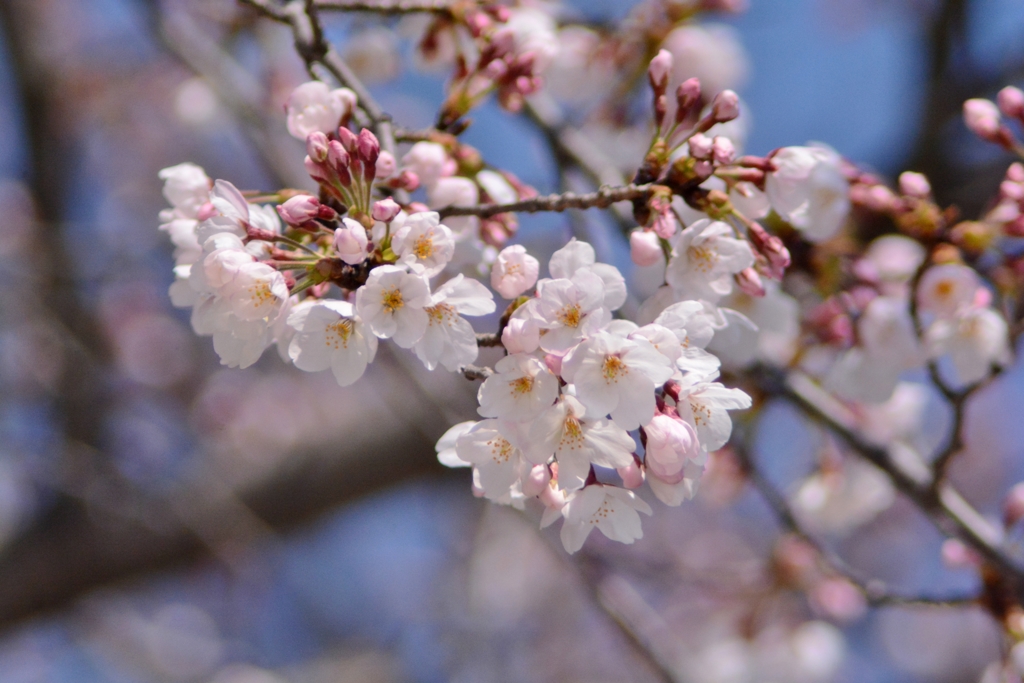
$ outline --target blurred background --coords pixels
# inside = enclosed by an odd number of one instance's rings
[[[980,609],[866,608],[839,586],[805,595],[777,581],[780,569],[800,562],[800,549],[778,543],[779,530],[764,502],[742,482],[728,453],[714,459],[697,500],[644,519],[644,538],[631,547],[612,544],[595,532],[582,556],[569,559],[535,516],[474,499],[467,471],[442,471],[432,446],[449,425],[474,417],[476,386],[455,375],[425,372],[411,353],[384,351],[362,381],[345,391],[329,375],[300,373],[269,352],[248,371],[222,369],[208,339],[194,336],[185,313],[170,306],[171,244],[156,228],[163,206],[157,170],[188,160],[246,190],[301,183],[302,144],[285,136],[282,103],[305,75],[288,31],[227,0],[0,0],[0,683],[298,683],[490,681],[655,681],[659,676],[614,618],[694,683],[974,681],[1001,652],[1001,633]],[[739,90],[748,114],[747,152],[818,140],[890,178],[905,168],[929,174],[939,200],[975,213],[995,190],[1009,159],[970,136],[958,119],[962,100],[1024,82],[1024,4],[1019,0],[752,0],[745,15],[708,17],[704,25],[717,70],[695,75]],[[868,469],[856,485],[828,498],[821,533],[855,566],[906,590],[969,591],[976,576],[941,564],[939,532]],[[327,33],[401,125],[428,126],[443,96],[444,73],[416,70],[410,45],[425,25],[416,20],[330,15]],[[1024,402],[1020,363],[978,396],[969,414],[968,450],[952,473],[970,500],[992,516],[1005,489],[1024,478],[1024,425],[1006,423],[1007,407]],[[487,104],[464,137],[494,163],[543,191],[557,190],[556,162],[531,124]],[[805,497],[815,455],[832,447],[787,406],[769,404],[757,419],[757,455],[784,492]],[[563,216],[523,217],[520,239],[541,254],[550,253],[572,230]],[[622,20],[634,4],[625,0],[575,0],[566,15],[598,25]],[[919,383],[911,400],[930,426],[907,436],[934,450],[946,415]],[[629,268],[621,237],[593,227],[600,258]],[[629,141],[594,132],[609,153],[637,163]]]

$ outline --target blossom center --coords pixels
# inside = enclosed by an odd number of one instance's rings
[[[528,394],[533,390],[534,382],[534,378],[529,376],[523,376],[508,383],[512,390],[513,395],[520,396]]]
[[[941,299],[947,299],[953,294],[954,286],[952,282],[948,280],[943,280],[936,284],[935,291],[936,296]]]
[[[333,346],[334,350],[343,347],[347,349],[348,341],[355,327],[351,319],[343,318],[336,322],[327,326],[325,338],[325,345],[329,347]]]
[[[382,305],[387,313],[394,313],[399,310],[404,306],[404,302],[400,288],[394,287],[393,288],[385,289],[382,295]]]
[[[558,318],[563,325],[575,328],[579,326],[581,319],[581,312],[579,306],[576,304],[568,304],[558,313]]]
[[[688,255],[690,261],[699,272],[706,273],[710,272],[718,260],[718,254],[714,251],[705,246],[690,246],[687,251]]]
[[[417,238],[414,243],[413,252],[418,259],[423,260],[427,259],[435,253],[435,248],[434,243],[430,234],[424,233]]]
[[[510,442],[500,436],[487,442],[487,445],[491,447],[492,460],[497,464],[503,464],[509,461],[513,453],[514,448]]]
[[[618,382],[619,377],[623,375],[628,374],[629,370],[628,366],[624,363],[620,357],[613,355],[606,357],[603,364],[603,374],[606,382]]]
[[[560,443],[560,450],[570,449],[575,450],[581,448],[584,440],[582,427],[579,421],[575,416],[570,414],[564,421],[562,437]]]
[[[435,306],[424,308],[429,317],[429,325],[440,324],[450,324],[455,317],[455,311],[454,307],[447,304],[442,303]]]

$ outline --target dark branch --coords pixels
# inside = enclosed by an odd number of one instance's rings
[[[424,13],[428,13],[451,17],[453,16],[453,2],[441,0],[316,0],[317,10],[328,11],[366,12],[387,15],[394,15]]]
[[[647,197],[651,192],[651,185],[628,185],[617,187],[603,187],[595,192],[580,195],[570,192],[549,195],[507,204],[482,205],[465,207],[459,206],[446,207],[439,210],[441,217],[470,215],[484,218],[507,212],[559,212],[572,209],[607,208],[616,202],[631,201],[635,199]]]

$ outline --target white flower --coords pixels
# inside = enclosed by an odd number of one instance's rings
[[[562,509],[564,520],[560,535],[565,550],[573,554],[580,549],[595,526],[609,539],[629,544],[642,537],[641,521],[637,511],[650,515],[652,511],[648,504],[631,492],[621,488],[597,484],[588,486],[571,497]]]
[[[362,224],[350,218],[342,218],[343,225],[336,229],[333,242],[336,253],[346,263],[353,265],[361,264],[368,255],[368,239],[366,231]]]
[[[231,314],[218,316],[214,322],[215,328],[212,332],[214,349],[218,354],[223,365],[244,369],[255,363],[272,341],[271,328],[269,323],[263,320],[241,320]]]
[[[575,385],[577,398],[587,409],[588,414],[597,416],[610,415],[617,425],[626,430],[632,430],[648,423],[655,414],[655,389],[665,383],[673,374],[673,365],[645,338],[628,339],[603,331],[596,333],[573,350],[563,362],[561,375],[565,381]]]
[[[295,312],[289,316],[288,324],[297,330],[289,346],[288,353],[294,364],[301,370],[316,372],[330,368],[340,386],[350,386],[363,375],[367,366],[374,358],[377,348],[377,338],[370,333],[359,318],[355,316],[353,307],[350,303],[334,300],[326,300]]]
[[[925,258],[924,248],[917,241],[902,235],[892,234],[880,237],[872,241],[867,250],[862,261],[858,263],[858,275],[865,269],[864,275],[869,275],[869,279],[877,279],[884,283],[909,281]]]
[[[516,202],[519,197],[515,189],[504,176],[497,172],[485,169],[478,172],[476,176],[476,181],[487,193],[493,203],[500,204],[508,204]]]
[[[210,200],[211,181],[202,168],[195,164],[187,162],[159,170],[158,177],[164,181],[163,195],[172,206],[177,217],[189,219],[196,219],[200,208]]]
[[[703,299],[713,303],[732,291],[734,274],[754,264],[754,256],[748,243],[730,236],[734,231],[725,223],[704,219],[694,223],[679,234],[673,245],[673,253],[666,270],[666,280],[679,297],[689,299]]]
[[[433,187],[440,178],[451,161],[444,147],[440,144],[422,141],[414,144],[402,159],[403,167],[415,173],[422,185],[426,188]]]
[[[176,265],[188,265],[196,262],[202,254],[202,248],[195,233],[199,223],[196,219],[182,218],[172,218],[159,226],[160,230],[167,232],[170,239],[175,248],[174,254]]]
[[[584,268],[570,279],[542,280],[538,285],[538,298],[516,311],[524,311],[519,317],[534,315],[544,332],[539,345],[547,352],[563,352],[570,349],[591,333],[605,326],[612,319],[609,311],[602,306],[604,299],[604,283],[599,277]]]
[[[937,320],[926,331],[925,338],[932,356],[938,357],[948,353],[959,383],[970,384],[980,381],[989,375],[993,365],[1001,366],[1010,362],[1011,356],[1008,338],[1008,326],[1004,318],[993,309],[977,307],[963,311],[955,318]]]
[[[286,103],[287,121],[287,129],[292,136],[304,141],[311,132],[331,133],[336,131],[343,116],[347,116],[355,106],[357,99],[355,93],[347,88],[331,90],[321,81],[312,81],[300,85],[293,90]]]
[[[976,272],[971,268],[958,264],[941,264],[927,269],[921,278],[916,291],[918,307],[921,311],[945,318],[951,317],[973,304],[978,290],[981,285]]]
[[[409,215],[399,215],[392,224],[393,231],[391,248],[399,257],[399,263],[408,265],[412,271],[431,277],[444,269],[454,254],[455,243],[452,231],[445,225],[439,223],[439,215],[435,212],[422,212]]]
[[[735,184],[729,192],[729,197],[732,204],[741,214],[747,218],[756,220],[767,216],[771,210],[771,206],[766,194],[750,182],[742,181]]]
[[[478,411],[482,416],[500,418],[510,420],[526,420],[533,419],[552,404],[558,396],[559,384],[557,378],[539,358],[525,354],[514,354],[501,359],[495,366],[495,374],[485,380],[478,392],[479,407]]]
[[[253,256],[246,251],[242,242],[238,237],[230,233],[221,233],[209,237],[203,246],[203,255],[201,260],[191,266],[189,273],[189,283],[197,293],[205,295],[214,295],[231,283],[242,267],[254,263]]]
[[[707,314],[705,307],[698,301],[685,301],[676,303],[667,307],[655,318],[654,323],[668,329],[674,333],[684,348],[705,348],[714,336],[715,332],[711,316]]]
[[[792,297],[784,292],[776,281],[765,280],[766,295],[762,297],[752,297],[740,291],[736,291],[721,304],[730,307],[720,309],[728,323],[724,328],[717,330],[709,350],[718,355],[727,367],[742,368],[759,359],[778,366],[785,366],[796,354],[801,331],[799,303]]]
[[[507,352],[511,354],[524,353],[531,353],[539,349],[540,329],[535,319],[511,318],[502,332],[501,341]]]
[[[809,241],[820,242],[828,239],[835,235],[845,222],[850,210],[849,185],[840,168],[840,156],[834,151],[825,147],[785,147],[771,158],[778,168],[766,177],[766,191],[773,209],[784,219],[800,230]]]
[[[681,418],[687,420],[695,429],[701,446],[708,452],[718,450],[728,442],[732,429],[732,423],[728,411],[736,409],[748,409],[752,404],[750,396],[740,389],[728,388],[713,380],[714,376],[681,387],[679,393],[680,399],[677,405],[677,410]]]
[[[493,313],[496,307],[492,295],[483,284],[459,274],[440,287],[434,294],[425,310],[428,316],[428,325],[422,337],[413,347],[416,354],[429,370],[433,370],[439,363],[452,372],[475,361],[479,351],[474,330],[462,315],[478,316]]]
[[[532,470],[533,464],[524,459],[519,433],[521,426],[510,422],[494,419],[488,419],[480,422],[458,437],[456,444],[456,454],[460,460],[471,463],[478,474],[476,478],[479,486],[487,499],[500,499],[509,494],[511,488]]]
[[[249,321],[276,318],[289,294],[284,277],[279,271],[263,263],[251,262],[241,266],[235,274],[230,283],[217,294],[226,299],[232,313],[240,319]]]
[[[451,176],[438,179],[435,184],[427,188],[428,207],[435,209],[453,206],[473,206],[479,203],[479,189],[476,183],[471,179],[459,176]],[[453,232],[461,238],[470,236],[476,233],[479,223],[479,218],[472,216],[455,216],[445,219]]]
[[[904,371],[920,366],[922,359],[920,350],[906,301],[898,298],[883,296],[873,299],[857,322],[858,337],[861,344],[844,352],[826,378],[826,386],[844,398],[874,403],[885,402],[891,395]]]
[[[614,468],[625,467],[632,461],[635,443],[625,430],[603,417],[587,418],[585,406],[572,396],[563,395],[557,402],[533,421],[526,449],[528,457],[533,463],[543,463],[553,454],[559,463],[558,484],[560,488],[571,491],[583,487],[592,465]]]
[[[521,245],[513,245],[505,248],[499,253],[492,267],[491,276],[491,285],[503,298],[511,300],[519,296],[531,288],[536,284],[539,272],[539,263],[537,259],[527,253],[525,248]]]
[[[478,421],[466,421],[457,424],[448,429],[439,439],[436,444],[435,448],[438,460],[442,465],[452,468],[471,467],[471,463],[465,461],[458,457],[456,450],[457,439],[474,427]]]
[[[406,272],[404,268],[396,266],[379,266],[371,271],[366,284],[356,291],[356,309],[359,316],[379,338],[392,338],[401,347],[410,348],[424,335],[428,322],[427,313],[423,310],[430,302],[429,287],[424,277]]]
[[[515,7],[509,9],[509,20],[498,30],[511,32],[514,39],[514,48],[517,56],[530,52],[535,54],[534,73],[539,74],[552,62],[559,50],[557,27],[551,13],[535,7]]]
[[[596,263],[596,255],[592,246],[585,242],[579,242],[573,237],[566,245],[554,253],[549,262],[549,272],[553,278],[571,279],[579,270],[588,271],[599,277],[604,285],[604,297],[603,306],[610,311],[616,310],[622,306],[628,296],[625,281],[618,269],[608,264]]]
[[[211,202],[218,213],[201,222],[197,230],[198,241],[205,244],[206,240],[213,235],[226,232],[241,237],[245,237],[249,226],[276,234],[280,233],[280,220],[276,211],[268,207],[250,206],[244,197],[233,184],[223,180],[216,180],[211,195]]]

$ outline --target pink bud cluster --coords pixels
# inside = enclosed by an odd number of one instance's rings
[[[998,93],[996,102],[981,98],[967,100],[963,106],[964,123],[970,131],[983,140],[999,145],[1008,150],[1018,152],[1022,149],[1020,141],[1002,117],[1014,120],[1020,125],[1024,125],[1024,92],[1015,86],[1007,86]]]
[[[320,131],[310,133],[306,140],[307,156],[304,162],[308,173],[324,190],[348,208],[350,215],[359,219],[369,214],[372,187],[377,171],[377,164],[381,154],[379,142],[374,134],[365,128],[357,135],[343,127],[338,129],[337,135],[329,137]]]

